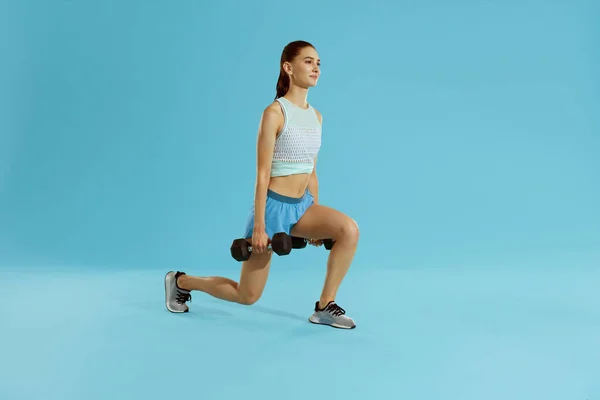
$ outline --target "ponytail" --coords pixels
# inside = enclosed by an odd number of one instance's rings
[[[279,77],[277,82],[276,89],[276,95],[275,100],[278,98],[282,97],[286,94],[289,89],[290,85],[290,80],[288,75],[281,69]]]

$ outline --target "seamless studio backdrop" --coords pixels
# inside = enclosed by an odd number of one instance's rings
[[[187,351],[175,355],[187,378],[203,373],[207,398],[228,398],[243,389],[275,398],[281,385],[314,378],[309,356],[296,350],[293,373],[271,367],[277,351],[332,346],[343,354],[320,360],[343,376],[345,388],[322,388],[325,392],[382,398],[400,378],[402,394],[428,398],[598,398],[598,343],[600,240],[600,41],[600,7],[593,1],[330,2],[138,1],[8,1],[0,4],[0,293],[1,353],[8,354],[0,390],[9,399],[29,399],[42,390],[51,398],[126,398],[130,390],[147,399],[171,389],[151,377],[170,376],[158,366],[173,356],[156,348],[161,341],[185,340]],[[307,100],[324,115],[322,147],[318,164],[320,203],[342,210],[356,220],[361,230],[359,249],[338,298],[359,326],[352,332],[317,329],[306,322],[322,287],[327,251],[310,247],[285,257],[274,256],[271,277],[261,301],[251,309],[223,303],[194,292],[191,313],[183,319],[165,312],[161,280],[168,269],[179,269],[195,275],[224,275],[238,280],[240,266],[229,254],[230,243],[241,235],[254,197],[257,131],[261,112],[274,99],[281,51],[288,42],[300,39],[314,44],[322,60],[322,76]],[[242,365],[263,365],[265,375],[280,382],[263,389],[260,371],[246,373],[237,365],[229,377],[240,385],[223,390],[207,383],[225,380],[225,360],[209,362],[199,349],[220,360],[207,341],[239,355],[251,341],[261,349]],[[109,348],[127,351],[119,363],[104,353]],[[364,360],[360,367],[347,366],[351,356]],[[153,361],[140,361],[147,348],[152,347]],[[78,381],[64,382],[66,374],[77,374]],[[142,376],[153,381],[141,389]],[[463,378],[475,373],[477,383]],[[123,334],[130,345],[118,343]]]

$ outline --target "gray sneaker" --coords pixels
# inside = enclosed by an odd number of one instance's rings
[[[336,328],[349,329],[354,329],[356,325],[353,320],[345,315],[345,310],[339,306],[333,301],[329,302],[327,306],[323,309],[319,309],[319,302],[317,301],[315,305],[315,312],[309,319],[310,323],[329,325]]]
[[[170,312],[179,313],[189,312],[189,307],[185,304],[187,301],[191,301],[191,296],[190,291],[182,289],[177,285],[177,279],[186,273],[171,271],[165,275],[165,297],[166,307]]]

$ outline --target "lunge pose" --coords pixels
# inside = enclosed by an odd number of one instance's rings
[[[341,328],[352,329],[356,324],[336,302],[336,294],[353,260],[359,239],[359,230],[355,221],[343,213],[332,208],[319,204],[319,189],[316,168],[318,154],[321,146],[322,116],[307,100],[308,90],[316,85],[321,72],[319,54],[309,42],[296,41],[288,44],[282,51],[275,100],[263,112],[259,126],[257,144],[256,184],[253,204],[250,209],[243,237],[248,239],[252,247],[250,258],[242,262],[239,283],[224,277],[208,277],[192,276],[180,271],[170,271],[165,276],[166,306],[170,312],[185,312],[189,310],[186,302],[191,300],[191,291],[196,290],[226,301],[249,305],[253,304],[261,297],[271,266],[272,252],[269,248],[270,241],[276,233],[283,232],[291,236],[307,238],[311,245],[320,246],[324,239],[333,239],[335,244],[329,253],[324,283],[320,298],[315,304],[313,313],[309,318],[309,322]]]

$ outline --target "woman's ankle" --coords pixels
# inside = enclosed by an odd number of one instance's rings
[[[186,275],[182,275],[180,276],[179,276],[176,282],[176,285],[181,289],[189,291],[195,290],[191,287],[192,277]]]
[[[325,297],[319,300],[319,305],[318,303],[319,310],[323,310],[328,304],[335,301],[335,298]]]

